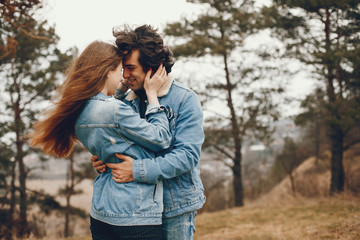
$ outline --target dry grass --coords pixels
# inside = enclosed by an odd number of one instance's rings
[[[196,221],[196,230],[195,239],[198,240],[291,240],[317,240],[322,239],[330,240],[334,239],[347,240],[356,240],[360,239],[360,197],[347,194],[343,194],[335,197],[320,199],[302,199],[298,201],[287,201],[282,204],[274,204],[270,207],[259,204],[254,204],[239,208],[234,208],[222,211],[211,213],[203,213],[198,215]],[[67,238],[66,240],[91,240],[90,236]],[[51,238],[55,240],[65,240],[61,238]]]
[[[330,198],[307,199],[302,198],[286,200],[281,203],[266,205],[260,202],[249,204],[244,207],[230,209],[212,213],[203,213],[198,215],[196,221],[196,230],[195,239],[198,240],[292,240],[314,240],[323,239],[329,240],[333,239],[350,240],[355,240],[360,239],[360,197],[347,194],[343,194],[338,196]],[[66,240],[91,240],[91,235],[84,235],[79,237],[67,238]],[[64,240],[63,238],[50,237],[53,240]]]
[[[269,207],[259,205],[247,206],[240,208],[235,208],[219,212],[201,214],[197,217],[196,230],[196,240],[203,240],[215,239],[228,240],[289,240],[336,239],[351,240],[360,239],[360,199],[352,196],[343,196],[316,201],[312,199],[309,203],[303,202],[300,205],[288,204]]]

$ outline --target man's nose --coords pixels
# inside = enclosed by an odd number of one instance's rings
[[[128,70],[124,69],[123,72],[123,77],[125,78],[129,78],[130,76],[130,72]]]

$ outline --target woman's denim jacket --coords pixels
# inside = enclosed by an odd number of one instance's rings
[[[133,158],[135,163],[136,159],[155,158],[154,152],[168,148],[171,141],[171,134],[169,130],[169,122],[166,109],[162,106],[156,105],[147,106],[146,117],[147,121],[140,118],[138,113],[134,112],[132,108],[121,101],[103,94],[99,93],[88,100],[76,122],[75,129],[75,133],[81,142],[91,154],[96,155],[106,163],[118,163],[122,161],[115,157],[115,153],[122,153]],[[154,225],[162,223],[163,201],[163,184],[161,180],[150,184],[138,182],[120,183],[116,183],[112,178],[111,170],[107,167],[107,171],[96,178],[93,185],[93,197],[90,215],[94,218],[112,225],[124,226],[129,225]]]

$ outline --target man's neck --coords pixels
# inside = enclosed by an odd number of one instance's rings
[[[140,117],[143,118],[145,117],[146,105],[147,105],[146,103],[147,97],[146,93],[144,89],[140,89],[135,91],[134,91],[139,99],[139,104],[140,110],[139,108]]]
[[[146,91],[144,89],[140,89],[135,91],[134,91],[137,96],[138,97],[140,101],[145,101],[147,98]]]

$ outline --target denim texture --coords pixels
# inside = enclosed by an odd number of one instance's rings
[[[99,93],[88,100],[85,105],[75,124],[75,133],[81,142],[91,154],[96,155],[105,163],[119,163],[121,161],[115,157],[115,153],[121,153],[132,157],[136,163],[138,159],[155,158],[154,152],[164,149],[169,147],[172,137],[169,127],[169,123],[167,109],[162,106],[156,105],[149,105],[146,112],[146,119],[141,119],[137,113],[130,107],[121,101],[112,97]],[[151,183],[134,182],[124,183],[116,183],[112,178],[111,170],[108,168],[106,172],[98,176],[95,180],[93,186],[93,194],[91,210],[90,214],[93,218],[106,223],[119,226],[144,225],[154,225],[162,223],[163,201],[163,184],[161,180]]]
[[[190,240],[194,239],[195,227],[195,223],[196,211],[192,211],[192,212],[185,213],[181,215],[170,218],[167,218],[163,219],[162,231],[164,240]]]
[[[169,148],[156,153],[156,157],[146,157],[133,162],[133,174],[135,182],[141,182],[153,184],[163,179],[164,197],[164,208],[163,217],[167,218],[172,217],[196,210],[201,208],[205,202],[204,190],[202,182],[200,178],[200,168],[199,164],[201,147],[204,140],[203,123],[203,115],[200,103],[196,94],[191,90],[174,81],[170,75],[165,83],[158,92],[159,103],[171,111],[168,114],[171,132],[173,136],[171,144]],[[139,109],[139,104],[138,99],[133,91],[130,91],[125,98],[124,102],[130,105],[137,113]]]

